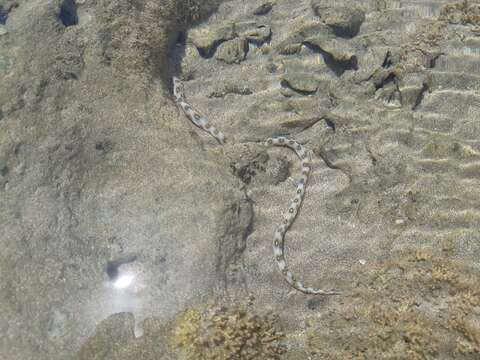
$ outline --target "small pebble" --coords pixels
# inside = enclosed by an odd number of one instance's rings
[[[6,30],[5,26],[0,25],[0,36],[4,35],[8,33],[7,28]]]

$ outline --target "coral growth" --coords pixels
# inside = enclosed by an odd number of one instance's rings
[[[480,26],[480,2],[476,1],[472,1],[464,0],[464,1],[448,4],[443,7],[441,12],[440,19],[445,20],[453,24],[470,24],[476,26]]]
[[[314,359],[478,359],[480,355],[480,285],[478,281],[478,272],[464,265],[457,263],[446,256],[434,256],[431,251],[421,250],[382,264],[378,266],[359,280],[356,290],[334,309],[330,309],[325,322],[312,329],[309,335],[309,349]]]
[[[252,314],[238,308],[232,309],[223,308],[214,310],[210,310],[205,313],[192,309],[188,309],[177,318],[173,339],[175,345],[187,359],[205,360],[210,359],[250,360],[257,359],[279,359],[284,350],[280,342],[284,335],[276,329],[275,320],[272,316],[263,316]]]

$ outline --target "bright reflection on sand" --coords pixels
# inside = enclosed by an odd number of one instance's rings
[[[120,275],[115,281],[113,284],[115,288],[119,289],[123,289],[126,288],[131,285],[135,276],[132,274],[123,274],[125,275]]]

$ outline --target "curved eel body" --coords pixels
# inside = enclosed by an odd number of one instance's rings
[[[179,78],[173,77],[173,92],[176,102],[193,124],[200,128],[209,133],[221,144],[225,144],[225,136],[213,126],[209,122],[206,118],[197,112],[191,105],[186,102],[183,94],[180,88],[180,83]]]
[[[286,233],[293,223],[304,198],[307,184],[312,162],[311,153],[304,146],[293,140],[280,136],[281,137],[270,138],[265,141],[266,147],[275,146],[282,146],[287,147],[294,151],[301,161],[301,176],[297,184],[295,196],[292,200],[282,222],[277,228],[274,235],[274,244],[273,249],[276,262],[286,281],[294,288],[306,294],[323,295],[337,295],[341,292],[334,290],[327,290],[317,289],[310,287],[305,287],[302,281],[298,280],[288,268],[285,260],[284,249],[284,242]],[[187,103],[183,94],[180,88],[180,80],[174,76],[173,81],[173,93],[177,104],[183,111],[192,123],[211,134],[220,144],[225,144],[225,136],[213,126],[209,122],[206,118],[198,113],[191,105]]]

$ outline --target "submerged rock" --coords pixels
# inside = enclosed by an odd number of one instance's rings
[[[320,35],[316,36],[309,37],[304,40],[304,43],[315,46],[322,51],[332,56],[334,60],[341,62],[356,62],[355,50],[351,47],[347,41],[339,39],[332,38],[328,36]]]
[[[349,38],[356,36],[360,30],[360,27],[365,20],[365,15],[364,11],[354,6],[345,7],[347,6],[325,6],[320,3],[313,2],[312,6],[316,15],[320,17],[320,19],[334,31],[336,35]]]
[[[192,42],[203,56],[212,56],[216,50],[217,46],[223,42],[233,39],[237,36],[235,30],[235,24],[231,23],[213,30],[204,28],[200,30],[191,32],[191,38]]]
[[[288,73],[283,75],[283,81],[291,88],[297,91],[308,93],[315,93],[319,85],[319,81],[315,79],[315,77],[308,73],[301,73],[295,72],[297,73]]]
[[[255,22],[256,21],[251,21],[247,22],[241,22],[235,24],[235,30],[238,36],[246,38],[249,41],[254,43],[259,44],[263,43],[269,40],[271,36],[271,31],[270,26]]]
[[[239,63],[245,59],[248,52],[248,41],[243,37],[227,41],[221,44],[218,48],[216,54],[215,52],[215,57],[219,60],[221,60],[229,64],[235,63]]]

